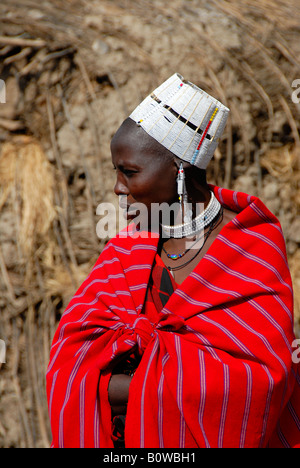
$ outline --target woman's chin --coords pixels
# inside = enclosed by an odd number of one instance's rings
[[[130,209],[123,209],[122,216],[124,219],[128,221],[132,221],[137,217],[136,212],[137,211],[130,211]]]

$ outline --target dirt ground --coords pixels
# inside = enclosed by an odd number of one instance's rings
[[[6,104],[0,104],[0,336],[7,346],[7,356],[0,375],[0,447],[48,447],[51,439],[45,393],[45,376],[51,341],[60,316],[72,296],[95,262],[105,242],[97,238],[95,227],[99,218],[96,214],[97,205],[104,201],[116,203],[112,188],[114,176],[110,159],[110,139],[120,124],[146,95],[176,71],[218,98],[231,109],[231,115],[223,138],[208,171],[210,182],[259,196],[280,220],[284,232],[295,292],[295,331],[300,332],[300,190],[300,141],[299,132],[300,114],[299,93],[293,84],[300,76],[300,5],[298,0],[214,0],[207,2],[200,0],[68,0],[2,0],[0,7],[0,78],[6,83]]]

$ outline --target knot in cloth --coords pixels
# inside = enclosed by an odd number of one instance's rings
[[[155,325],[152,325],[150,321],[146,317],[140,316],[135,321],[132,326],[132,330],[136,333],[137,343],[139,347],[140,351],[144,351],[150,341],[154,338],[155,334]]]
[[[145,350],[150,341],[154,338],[158,331],[167,331],[172,332],[180,330],[184,325],[184,320],[180,317],[176,316],[172,314],[167,314],[159,313],[159,319],[154,325],[149,321],[147,317],[143,316],[138,317],[130,328],[136,335],[137,343],[141,352]]]

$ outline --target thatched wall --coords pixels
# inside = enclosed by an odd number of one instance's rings
[[[7,363],[1,368],[0,387],[0,447],[43,447],[49,445],[50,436],[44,386],[50,344],[58,321],[67,303],[89,271],[104,245],[96,236],[96,206],[103,201],[114,201],[109,142],[117,127],[146,94],[174,72],[178,72],[227,104],[232,112],[226,132],[209,170],[210,182],[259,195],[282,222],[296,294],[296,327],[299,322],[300,258],[299,184],[300,174],[299,104],[293,102],[293,81],[300,78],[300,6],[298,0],[216,0],[208,2],[197,0],[165,2],[161,0],[51,0],[2,0],[0,7],[0,78],[6,82],[7,104],[0,104],[0,338],[7,343]]]

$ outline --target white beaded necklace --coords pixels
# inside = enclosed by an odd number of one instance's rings
[[[213,192],[211,192],[211,198],[209,203],[206,209],[202,212],[195,218],[189,222],[177,225],[171,226],[165,225],[161,225],[163,233],[166,237],[177,238],[182,238],[191,236],[199,232],[209,225],[217,215],[221,209],[221,205],[215,196]]]

